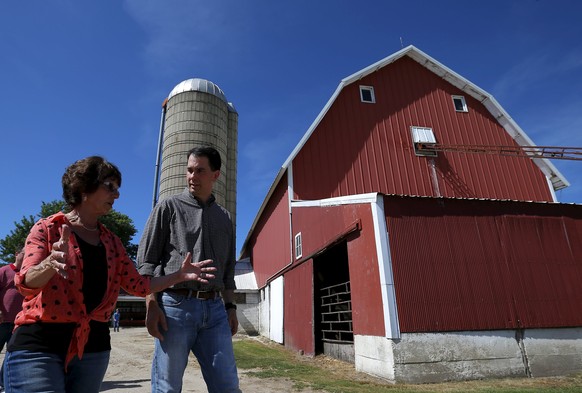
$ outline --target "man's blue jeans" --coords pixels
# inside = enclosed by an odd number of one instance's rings
[[[181,392],[184,372],[187,365],[190,351],[195,355],[200,365],[205,382],[209,393],[240,393],[238,376],[232,344],[232,337],[224,304],[220,298],[213,300],[201,300],[171,293],[162,292],[159,296],[160,306],[165,314],[168,326],[168,330],[164,333],[164,341],[155,339],[155,347],[152,368],[152,393],[160,393]]]
[[[85,353],[81,361],[76,357],[70,362],[66,374],[64,368],[64,357],[50,353],[23,350],[19,351],[7,352],[5,361],[4,386],[6,392],[15,393],[45,392],[90,393],[98,393],[109,363],[110,351],[91,353]]]

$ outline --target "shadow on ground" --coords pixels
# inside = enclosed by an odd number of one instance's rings
[[[116,381],[114,380],[104,381],[101,386],[100,392],[104,392],[110,390],[119,389],[123,389],[124,392],[126,389],[139,388],[143,388],[143,383],[147,383],[149,385],[151,379],[139,379],[137,380],[124,380]]]

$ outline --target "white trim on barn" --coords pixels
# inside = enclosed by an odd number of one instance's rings
[[[300,201],[297,200],[291,201],[291,207],[320,207],[351,204],[371,203],[375,203],[377,200],[378,193],[368,193],[366,194],[350,195],[348,196],[336,197],[318,200]]]
[[[380,286],[382,293],[382,298],[385,328],[385,338],[400,339],[400,334],[393,274],[392,261],[389,248],[389,239],[384,211],[383,195],[377,194],[377,200],[371,204],[373,223],[374,221],[374,227],[376,250],[379,268],[380,282]]]

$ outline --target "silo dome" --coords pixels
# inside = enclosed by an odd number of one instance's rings
[[[204,79],[196,78],[190,78],[192,79],[185,80],[176,85],[169,95],[168,100],[174,96],[181,93],[191,91],[196,91],[208,93],[213,95],[219,98],[223,101],[228,104],[228,101],[227,101],[223,91],[217,85],[210,81]]]
[[[236,215],[236,181],[238,128],[238,115],[233,104],[228,102],[224,93],[220,87],[211,81],[199,78],[191,78],[181,82],[172,89],[165,103],[162,123],[163,133],[161,148],[161,163],[159,177],[159,189],[158,200],[173,194],[181,193],[186,187],[187,152],[192,148],[198,146],[211,146],[218,150],[222,159],[221,175],[215,184],[214,193],[218,203],[225,207],[230,212],[234,224]]]

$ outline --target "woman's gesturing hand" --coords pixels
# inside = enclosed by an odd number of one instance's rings
[[[70,228],[66,224],[62,226],[61,238],[57,242],[53,243],[51,254],[49,255],[48,264],[64,278],[67,278],[68,275],[66,269],[66,262],[68,254],[68,249],[70,233]]]
[[[192,256],[190,252],[188,252],[182,264],[180,271],[181,278],[185,281],[193,280],[198,281],[202,283],[207,283],[208,279],[212,279],[215,277],[214,274],[210,273],[216,271],[216,267],[210,266],[206,266],[214,262],[210,259],[205,260],[198,262],[191,262]]]

